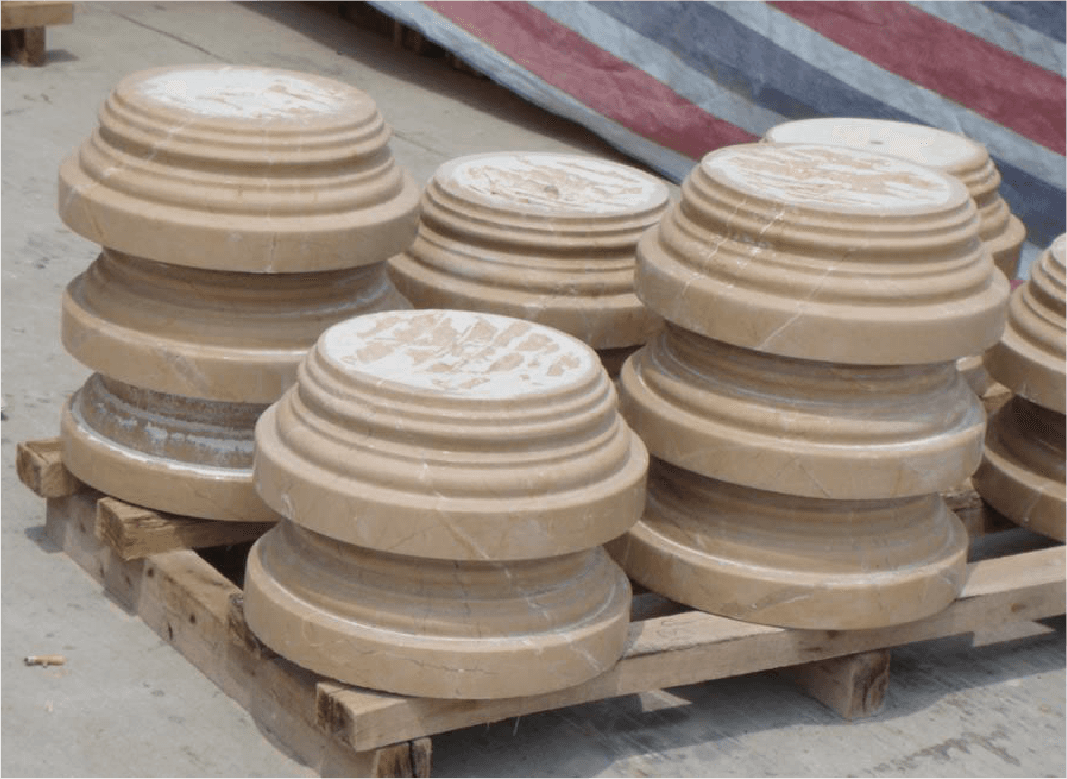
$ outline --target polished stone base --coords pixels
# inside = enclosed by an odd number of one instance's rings
[[[1065,483],[1065,418],[1063,414],[1045,409],[1016,396],[997,412],[990,420],[983,463],[973,478],[976,489],[988,503],[1014,522],[1034,531],[1061,541],[1066,541],[1065,524],[1067,505]]]
[[[635,581],[669,598],[709,612],[749,622],[810,629],[857,629],[883,627],[917,620],[946,608],[958,595],[964,585],[968,537],[962,524],[937,495],[887,500],[841,501],[792,497],[711,480],[654,459],[649,480],[649,496],[644,518],[626,535],[605,545],[611,555]]]
[[[627,578],[601,548],[543,560],[501,563],[436,561],[375,552],[332,540],[285,520],[256,543],[248,559],[243,609],[250,628],[264,643],[294,663],[350,684],[403,694],[443,698],[499,698],[537,694],[573,686],[608,670],[623,653],[628,628],[631,593]]]
[[[64,464],[78,479],[107,494],[144,507],[182,515],[229,521],[276,521],[279,517],[258,497],[253,484],[254,425],[264,405],[214,402],[144,390],[94,374],[70,400],[61,419]]]

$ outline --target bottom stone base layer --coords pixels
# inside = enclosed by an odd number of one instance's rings
[[[628,534],[607,544],[606,549],[634,580],[662,595],[708,612],[748,622],[808,629],[858,629],[883,627],[917,620],[942,610],[956,598],[964,585],[968,539],[963,525],[937,495],[887,500],[828,500],[781,495],[712,480],[656,460],[650,472],[646,514]]]
[[[1033,531],[1060,541],[1067,541],[1067,488],[1065,482],[1065,415],[1049,410],[1016,396],[1001,408],[989,422],[983,463],[973,478],[975,488],[989,504],[1012,521]]]
[[[143,390],[95,373],[70,400],[61,419],[64,464],[77,478],[96,489],[136,505],[170,513],[216,520],[270,522],[281,518],[258,497],[253,482],[254,427],[264,405],[209,401]]]
[[[543,560],[500,563],[429,560],[375,552],[339,542],[284,521],[258,540],[248,557],[243,607],[249,627],[265,645],[298,665],[351,684],[395,693],[440,698],[498,698],[533,695],[577,685],[611,668],[623,653],[627,634],[631,593],[627,578],[601,548]]]

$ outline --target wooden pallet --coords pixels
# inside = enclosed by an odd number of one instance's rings
[[[688,609],[651,593],[637,594],[625,655],[613,669],[581,685],[545,695],[489,701],[412,698],[350,687],[299,668],[260,644],[244,622],[240,589],[197,553],[178,545],[246,541],[264,527],[234,529],[234,537],[221,540],[219,527],[198,536],[200,519],[172,518],[185,530],[161,534],[167,517],[126,505],[82,485],[65,470],[57,440],[19,443],[17,464],[20,480],[47,500],[46,532],[64,552],[243,707],[263,726],[322,775],[429,776],[432,734],[602,699],[767,670],[784,672],[810,694],[849,719],[870,714],[881,708],[889,678],[890,648],[918,641],[968,633],[1015,621],[1028,621],[1065,614],[1065,554],[1060,545],[971,563],[963,595],[942,612],[927,619],[887,629],[836,631],[786,629],[744,623]],[[140,539],[136,518],[154,516]]]
[[[46,27],[55,25],[73,23],[73,3],[48,0],[3,0],[0,4],[0,28],[3,34],[3,54],[9,54],[20,64],[38,66],[45,64],[47,58],[46,37]]]

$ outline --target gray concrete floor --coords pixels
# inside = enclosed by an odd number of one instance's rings
[[[16,442],[56,435],[61,403],[89,374],[63,351],[59,339],[59,302],[64,285],[94,259],[97,248],[65,229],[54,211],[58,163],[93,130],[98,106],[121,76],[138,69],[187,62],[252,63],[320,73],[355,84],[372,94],[396,133],[392,146],[399,161],[423,183],[442,161],[464,154],[496,149],[577,150],[614,156],[608,148],[578,127],[545,114],[496,87],[413,55],[308,6],[216,3],[78,3],[74,24],[49,30],[50,60],[44,69],[21,68],[5,60],[2,71],[2,395],[6,419],[2,426],[2,773],[11,776],[305,776],[310,771],[281,752],[244,712],[145,626],[110,601],[84,573],[42,538],[43,503],[18,483],[14,468]],[[434,738],[434,773],[441,776],[611,775],[642,776],[779,775],[816,776],[1061,776],[1065,774],[1064,629],[1061,620],[1004,635],[995,643],[976,646],[966,637],[898,650],[886,710],[871,720],[848,725],[771,673],[623,698],[456,732]],[[63,653],[69,661],[63,668],[27,668],[20,661],[30,653]]]

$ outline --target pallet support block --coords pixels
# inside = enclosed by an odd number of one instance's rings
[[[45,64],[47,58],[46,37],[46,26],[66,24],[73,22],[73,2],[53,2],[49,0],[39,0],[35,2],[28,2],[21,0],[5,0],[0,7],[0,28],[3,32],[5,53],[10,49],[11,56],[20,64],[38,66]]]
[[[80,488],[80,482],[66,468],[63,463],[61,439],[53,438],[40,440],[20,442],[17,446],[16,469],[19,480],[36,494],[45,498],[58,498],[73,494]]]
[[[791,680],[805,692],[844,718],[850,720],[872,716],[878,713],[883,709],[890,676],[891,651],[886,648],[802,665],[780,671],[781,675]]]

